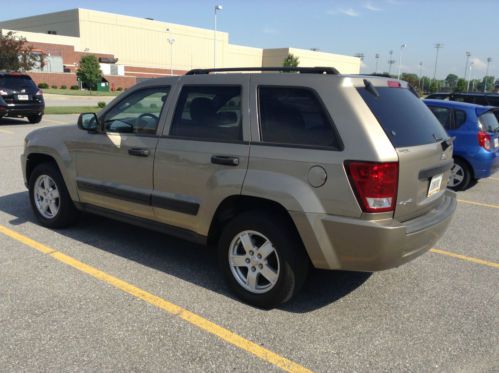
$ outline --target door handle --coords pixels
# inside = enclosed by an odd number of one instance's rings
[[[211,163],[216,164],[232,166],[238,166],[239,164],[239,158],[237,157],[231,156],[213,155],[211,158]]]
[[[143,157],[147,157],[151,154],[150,153],[149,149],[145,148],[132,148],[128,150],[128,154],[135,156]]]

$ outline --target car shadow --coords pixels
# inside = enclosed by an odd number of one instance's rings
[[[14,118],[7,117],[3,118],[0,118],[0,125],[22,125],[29,124],[29,122],[24,118]]]
[[[226,287],[218,266],[214,249],[185,241],[163,234],[91,214],[82,214],[79,223],[74,227],[57,230],[56,233],[96,248],[179,278],[231,298],[233,297]],[[371,273],[337,271],[312,270],[308,280],[301,292],[289,302],[278,308],[284,311],[298,313],[304,313],[318,309],[328,305],[345,296],[363,284],[370,277]],[[0,210],[15,217],[8,222],[14,226],[29,223],[38,224],[31,209],[28,198],[28,192],[20,192],[0,197]]]

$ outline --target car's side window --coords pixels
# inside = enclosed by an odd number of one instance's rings
[[[462,126],[466,121],[467,117],[465,112],[461,110],[454,110],[454,129],[456,129]]]
[[[452,127],[451,114],[451,110],[447,108],[432,106],[429,107],[433,113],[446,130],[453,129]]]
[[[286,87],[260,86],[258,91],[259,95],[259,116],[262,141],[266,143],[274,143],[293,146],[327,147],[335,149],[341,149],[339,137],[334,129],[333,124],[316,94],[308,88]]]
[[[202,140],[242,141],[241,93],[241,86],[213,85],[203,85],[201,86],[184,86],[180,94],[176,108],[174,117],[170,131],[170,136]]]
[[[140,90],[133,93],[122,100],[105,115],[104,120],[105,132],[129,133],[142,134],[155,134],[159,123],[160,115],[170,89],[169,87],[161,86]]]

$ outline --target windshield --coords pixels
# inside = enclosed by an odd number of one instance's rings
[[[369,107],[390,140],[395,147],[405,147],[421,145],[433,143],[447,139],[448,135],[443,127],[426,105],[408,89],[401,88],[377,87],[378,97],[367,89],[363,88],[357,88],[360,94]]]
[[[491,132],[499,132],[499,125],[498,121],[496,117],[492,111],[489,111],[485,113],[481,115],[480,114],[479,121],[480,129],[484,131]]]
[[[0,76],[0,88],[3,88],[18,91],[24,89],[32,91],[32,90],[36,90],[36,86],[29,76]]]

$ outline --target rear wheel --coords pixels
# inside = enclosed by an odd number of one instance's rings
[[[33,124],[35,124],[41,122],[43,115],[35,114],[37,115],[30,115],[27,117],[29,122]]]
[[[43,163],[35,167],[30,176],[29,181],[29,191],[30,201],[34,212],[39,222],[44,226],[51,228],[61,228],[69,226],[75,223],[79,216],[79,212],[74,205],[70,197],[61,174],[56,166],[52,163]]]
[[[472,176],[470,167],[463,161],[459,159],[455,159],[454,164],[451,169],[451,172],[449,176],[448,187],[454,190],[460,191],[468,188],[472,180]]]
[[[219,244],[218,251],[219,262],[227,282],[232,291],[243,301],[254,306],[268,309],[276,306],[290,299],[301,287],[305,281],[309,265],[309,261],[297,233],[279,216],[271,216],[266,212],[251,211],[243,213],[230,222],[223,231]]]

